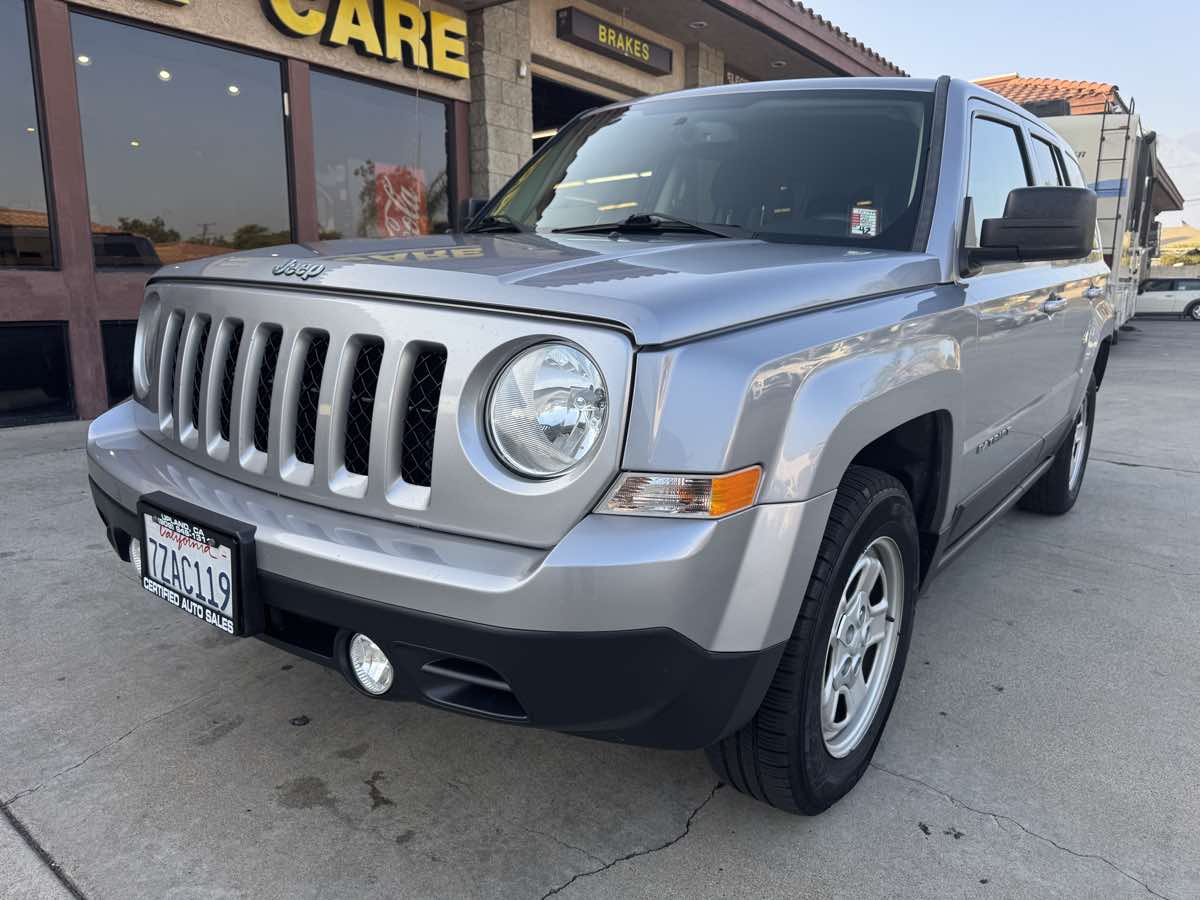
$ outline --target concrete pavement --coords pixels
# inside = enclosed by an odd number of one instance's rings
[[[1200,640],[1200,560],[1195,551],[1200,501],[1200,328],[1184,322],[1140,322],[1113,352],[1083,494],[1073,513],[1059,520],[1012,512],[956,562],[921,600],[905,682],[872,769],[848,799],[818,819],[787,817],[719,786],[701,755],[629,748],[482,722],[416,706],[373,703],[355,693],[337,675],[258,642],[232,640],[148,597],[109,549],[87,494],[80,423],[0,432],[0,799],[28,840],[0,818],[0,896],[117,898],[336,897],[677,897],[722,896],[1200,897]]]

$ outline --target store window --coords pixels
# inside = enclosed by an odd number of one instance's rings
[[[0,267],[50,267],[54,264],[48,217],[40,131],[33,77],[27,14],[25,0],[0,0]]]
[[[322,239],[393,237],[446,232],[449,228],[451,202],[448,173],[448,107],[444,102],[321,72],[313,72],[311,79],[319,227]]]
[[[101,322],[101,336],[106,379],[107,400],[110,407],[133,395],[133,351],[137,324],[135,320],[129,321],[117,320]]]
[[[291,242],[281,65],[270,60],[75,12],[71,22],[96,265],[102,267],[153,267],[226,252]]]
[[[0,427],[73,417],[74,407],[71,385],[66,322],[40,322],[30,324],[0,323]]]

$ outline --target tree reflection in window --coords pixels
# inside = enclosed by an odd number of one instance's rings
[[[290,242],[292,234],[288,198],[280,64],[263,58],[74,12],[71,19],[96,264],[100,266],[155,266],[239,250],[255,249]]]

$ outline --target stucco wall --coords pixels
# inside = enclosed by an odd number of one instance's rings
[[[354,74],[447,98],[468,101],[470,97],[469,82],[464,79],[452,79],[376,59],[361,56],[351,47],[330,48],[322,45],[317,38],[292,39],[276,29],[267,19],[258,0],[195,0],[181,7],[161,0],[74,0],[75,6],[90,7],[150,23],[200,35],[226,43],[246,46],[263,52],[303,60],[311,64]],[[328,0],[295,0],[296,9],[328,9]],[[443,4],[426,0],[422,8],[440,10],[464,19],[464,13]]]

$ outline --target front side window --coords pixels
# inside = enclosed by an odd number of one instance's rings
[[[1156,292],[1162,292],[1171,290],[1172,281],[1156,280],[1151,280],[1144,283],[1143,293]]]
[[[992,119],[977,117],[973,121],[969,173],[968,195],[972,197],[974,214],[973,233],[968,236],[967,246],[977,248],[983,220],[993,218],[1002,218],[1009,194],[1013,189],[1029,186],[1029,179],[1019,131],[1014,127]]]
[[[814,90],[757,92],[656,99],[587,116],[557,138],[490,207],[489,215],[502,216],[528,230],[550,231],[621,222],[631,216],[657,214],[720,227],[736,235],[779,241],[911,249],[924,179],[932,95],[916,91]]]
[[[71,21],[95,258],[99,267],[157,266],[242,249],[250,249],[290,242],[291,234],[280,64],[269,60],[74,12]]]
[[[319,227],[322,239],[395,237],[446,232],[449,228],[448,129],[446,103],[404,92],[322,72],[312,72],[311,83]]]
[[[0,267],[52,267],[53,257],[47,207],[40,132],[35,96],[25,0],[0,0]]]

